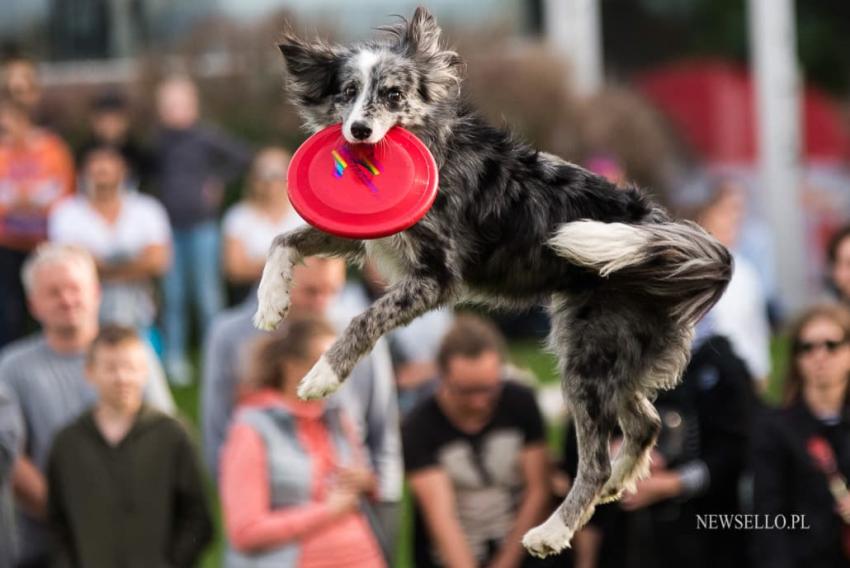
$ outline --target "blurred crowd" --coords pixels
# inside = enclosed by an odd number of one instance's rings
[[[690,566],[836,567],[850,565],[850,225],[835,231],[825,253],[830,263],[822,301],[803,311],[786,331],[772,266],[773,251],[767,229],[749,214],[746,191],[735,177],[714,178],[699,195],[677,204],[679,214],[700,223],[734,252],[736,269],[728,291],[698,327],[691,360],[680,386],[656,398],[663,425],[649,475],[618,502],[601,507],[563,555],[542,561],[529,557],[519,544],[523,533],[540,522],[569,489],[576,470],[578,444],[568,415],[545,413],[535,376],[510,364],[509,336],[521,329],[546,330],[545,314],[533,314],[525,324],[442,310],[428,314],[379,341],[339,391],[325,402],[305,402],[296,397],[297,384],[350,320],[384,292],[386,283],[369,263],[352,279],[340,259],[309,258],[295,269],[290,314],[278,332],[259,332],[251,323],[266,253],[274,236],[303,224],[285,196],[289,150],[275,146],[254,148],[203,120],[197,87],[187,76],[168,76],[157,86],[155,134],[143,145],[132,128],[134,108],[119,90],[103,91],[90,100],[88,138],[72,150],[42,110],[35,62],[16,56],[3,62],[0,113],[0,568],[54,566],[111,567],[196,566],[214,540],[216,511],[220,504],[227,567],[375,567],[396,565],[401,539],[416,565],[460,568]],[[179,415],[172,393],[187,392],[198,382],[200,442]],[[629,178],[615,159],[599,153],[584,164],[618,184]],[[771,374],[782,377],[780,404],[766,405]],[[225,208],[227,186],[244,178],[239,201]],[[401,530],[405,485],[410,496],[412,528]],[[733,515],[733,526],[708,531],[709,520]],[[763,524],[757,531],[734,526],[741,519]]]

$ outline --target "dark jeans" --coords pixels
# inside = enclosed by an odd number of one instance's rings
[[[197,307],[199,318],[199,328],[203,336],[213,318],[223,307],[223,294],[219,269],[219,235],[217,223],[211,221],[200,224],[188,229],[175,229],[173,233],[173,261],[170,269],[165,276],[163,284],[165,307],[164,320],[166,362],[185,361],[189,330],[188,305],[191,301]]]
[[[30,560],[22,562],[18,562],[15,566],[15,568],[50,568],[51,564],[49,558],[45,557],[43,558],[34,560]]]
[[[13,341],[25,335],[27,319],[26,300],[21,278],[21,268],[28,254],[27,252],[0,247],[0,348]]]

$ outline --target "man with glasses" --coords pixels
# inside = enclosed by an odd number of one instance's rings
[[[440,380],[436,392],[413,409],[403,424],[403,446],[407,477],[416,500],[414,552],[417,566],[488,567],[511,567],[540,565],[525,553],[520,544],[522,535],[542,519],[551,496],[548,481],[548,460],[543,420],[532,390],[504,378],[505,358],[505,341],[492,325],[478,318],[462,315],[443,339],[437,358]]]

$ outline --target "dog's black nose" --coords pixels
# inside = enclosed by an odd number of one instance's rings
[[[359,122],[354,122],[351,127],[351,132],[354,138],[358,140],[363,140],[368,139],[372,132],[372,129],[368,127],[365,123]]]

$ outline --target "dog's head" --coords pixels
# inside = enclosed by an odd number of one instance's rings
[[[389,33],[389,39],[350,47],[335,46],[321,42],[307,43],[290,33],[286,33],[279,46],[286,62],[288,90],[310,129],[316,130],[340,122],[344,136],[349,143],[378,143],[391,127],[398,125],[415,131],[433,123],[447,102],[453,105],[460,93],[461,61],[455,52],[443,49],[440,43],[441,31],[432,15],[420,6],[409,21],[380,29]]]

